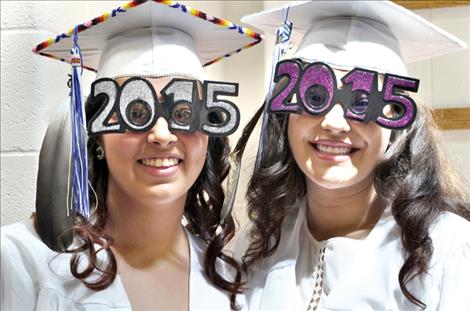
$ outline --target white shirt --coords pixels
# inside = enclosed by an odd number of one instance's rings
[[[249,277],[247,299],[249,310],[307,310],[317,280],[316,267],[323,267],[323,277],[322,290],[317,310],[420,310],[417,306],[408,301],[399,289],[398,274],[404,260],[399,228],[391,215],[384,215],[365,239],[359,240],[342,237],[337,237],[324,241],[316,241],[310,233],[306,219],[306,205],[305,200],[300,208],[289,213],[284,220],[280,244],[274,255],[268,258],[253,268]],[[430,229],[434,251],[430,263],[428,273],[422,277],[422,282],[416,279],[408,283],[408,290],[427,305],[426,311],[439,310],[457,311],[470,309],[470,222],[452,213],[444,213]],[[324,250],[323,265],[320,264],[319,255]]]
[[[31,221],[27,221],[1,227],[1,311],[40,310],[131,310],[131,306],[118,273],[114,282],[107,289],[100,291],[90,290],[70,274],[70,254],[59,254],[50,250],[40,239],[34,230]],[[205,247],[204,243],[187,232],[190,249],[190,261],[189,310],[230,310],[229,296],[212,286],[204,275],[202,266]],[[237,297],[240,304],[242,297]],[[221,272],[226,272],[223,266]]]

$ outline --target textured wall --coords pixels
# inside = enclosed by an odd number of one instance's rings
[[[95,15],[109,7],[113,7],[113,2],[103,2],[93,8],[81,2],[1,1],[1,171],[1,224],[7,224],[29,216],[34,208],[36,175],[39,149],[48,123],[48,117],[56,107],[67,99],[68,90],[66,85],[69,66],[46,58],[33,55],[31,50],[34,45],[50,37],[71,27],[79,21]]]

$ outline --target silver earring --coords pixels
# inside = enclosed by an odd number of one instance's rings
[[[105,156],[105,154],[104,150],[102,146],[98,145],[96,149],[96,156],[98,160],[103,160]]]

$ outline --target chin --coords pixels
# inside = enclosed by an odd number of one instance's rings
[[[314,176],[311,180],[313,183],[323,188],[330,189],[339,189],[351,186],[358,182],[357,175],[353,174],[344,174],[344,172],[328,172],[320,176]]]
[[[176,201],[182,197],[185,193],[174,187],[174,185],[159,185],[153,187],[146,192],[145,196],[156,204],[160,203],[165,204],[170,203]]]
[[[320,179],[319,181],[318,179],[316,180],[311,181],[318,186],[322,187],[323,188],[331,190],[336,189],[340,189],[346,187],[350,185],[351,184],[346,181],[325,179]]]

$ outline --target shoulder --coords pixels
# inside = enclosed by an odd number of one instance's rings
[[[306,206],[305,202],[303,200],[297,204],[286,208],[286,212],[282,222],[279,242],[275,251],[272,255],[253,265],[250,269],[251,269],[250,273],[263,275],[268,273],[273,270],[294,266],[299,253],[301,241],[301,232],[303,224],[305,220]]]
[[[206,257],[207,245],[204,241],[194,235],[186,229],[190,250],[190,306],[191,310],[230,310],[228,297],[226,293],[216,287],[207,276],[204,268],[205,266],[204,262]],[[223,261],[217,258],[215,270],[225,279],[228,280],[232,280],[235,272]],[[237,296],[237,301],[243,305],[244,301],[241,296]]]
[[[0,230],[2,239],[5,238],[13,237],[19,234],[20,235],[34,235],[35,233],[34,229],[33,228],[33,224],[31,219],[29,219],[24,221],[4,226],[2,226]]]
[[[2,258],[5,256],[21,255],[25,256],[29,254],[33,255],[35,257],[41,254],[48,254],[53,253],[41,240],[34,229],[32,220],[31,219],[2,227],[1,228],[1,238]]]
[[[470,243],[470,222],[462,217],[450,212],[444,212],[438,217],[430,229],[430,235],[433,241],[445,243],[450,243],[455,246],[466,244]]]
[[[200,264],[203,260],[205,252],[207,248],[206,244],[203,240],[192,234],[189,230],[185,228],[185,230],[189,245],[190,249],[191,263],[195,263]]]
[[[2,270],[4,270],[3,265],[12,271],[13,278],[22,275],[27,275],[35,285],[40,287],[49,284],[61,285],[66,280],[73,279],[70,270],[70,259],[72,255],[67,253],[59,253],[52,250],[40,239],[34,228],[33,221],[30,219],[25,221],[6,226],[1,228],[1,254]],[[85,260],[82,260],[81,264],[86,265]]]
[[[119,282],[115,282],[108,288],[98,291],[92,290],[83,285],[78,279],[74,278],[70,271],[70,262],[71,254],[54,252],[43,243],[35,231],[31,220],[13,224],[1,228],[1,259],[2,305],[1,310],[29,310],[38,309],[43,310],[74,309],[105,309],[118,308],[129,309],[126,296]],[[84,257],[80,264],[86,266],[87,262]]]
[[[32,219],[5,226],[1,228],[1,258],[2,266],[8,267],[19,274],[29,274],[32,279],[37,281],[43,273],[43,269],[48,266],[49,261],[55,257],[57,253],[49,249],[41,240],[34,229]]]
[[[203,273],[205,264],[206,252],[208,247],[207,243],[198,237],[192,234],[189,230],[185,229],[189,244],[190,250],[190,256],[191,268],[200,272]],[[222,273],[224,275],[230,270],[229,266],[224,261],[217,257],[216,263],[217,271]]]
[[[2,309],[10,310],[17,309],[33,309],[36,304],[37,296],[41,280],[41,275],[44,274],[44,267],[46,267],[48,255],[52,253],[36,234],[33,228],[32,221],[28,220],[10,225],[1,228],[1,251],[0,255],[1,259]]]
[[[429,233],[433,243],[433,247],[436,260],[458,255],[470,256],[470,222],[463,218],[451,212],[442,213],[431,227]]]
[[[436,221],[430,229],[430,234],[433,244],[433,255],[429,267],[428,274],[432,280],[432,283],[438,284],[438,288],[434,292],[439,293],[439,310],[468,310],[470,305],[470,300],[467,294],[470,275],[470,222],[463,218],[450,212],[446,212],[439,216]]]

